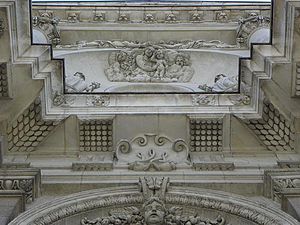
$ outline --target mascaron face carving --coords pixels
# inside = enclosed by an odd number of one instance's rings
[[[165,201],[166,194],[169,184],[169,180],[165,177],[160,178],[156,177],[145,177],[140,179],[140,191],[142,192],[144,199],[144,203],[140,209],[134,206],[126,207],[121,210],[121,213],[118,209],[116,212],[110,211],[109,216],[104,217],[100,217],[93,220],[89,220],[85,218],[81,220],[81,225],[225,225],[226,223],[225,218],[218,216],[215,220],[205,219],[200,217],[196,215],[183,215],[183,209],[180,207],[174,206],[167,208]]]

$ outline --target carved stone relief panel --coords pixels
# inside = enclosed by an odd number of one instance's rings
[[[130,140],[120,140],[117,145],[116,150],[116,158],[119,164],[127,164],[129,170],[142,171],[168,171],[175,170],[179,165],[188,166],[189,168],[189,150],[187,145],[184,140],[180,139],[172,140],[168,137],[163,135],[151,134],[145,134],[135,137]]]
[[[80,123],[79,127],[80,131],[79,130],[80,138],[80,151],[91,152],[101,151],[102,152],[112,152],[113,150],[113,121],[111,120],[81,120]]]
[[[223,129],[223,120],[221,119],[198,119],[194,118],[196,119],[190,119],[190,144],[191,152],[217,152],[222,151]]]
[[[262,119],[245,120],[245,122],[250,129],[254,131],[254,132],[262,142],[269,150],[274,151],[290,151],[294,150],[295,133],[295,129],[294,124],[286,119],[284,115],[279,112],[279,111],[269,100],[265,99],[263,103],[264,104],[263,108]]]
[[[34,151],[36,146],[37,146],[47,137],[50,132],[54,130],[56,126],[61,122],[59,121],[47,121],[43,120],[42,116],[41,107],[41,102],[39,98],[37,98],[19,117],[10,123],[7,127],[7,131],[8,151],[11,152],[29,152]]]
[[[0,63],[0,98],[3,97],[9,97],[8,84],[7,66],[7,64],[5,63]]]
[[[164,41],[160,42],[116,41],[97,40],[92,42],[84,42],[73,45],[59,45],[54,51],[55,57],[63,57],[65,60],[65,86],[64,88],[66,93],[85,93],[89,92],[98,93],[110,92],[115,93],[157,93],[166,92],[170,93],[217,92],[233,92],[237,93],[239,90],[239,78],[238,74],[239,56],[232,52],[221,53],[217,51],[211,51],[211,49],[234,49],[236,46],[223,43],[220,41],[205,41],[201,40],[193,41]],[[219,65],[216,61],[222,61],[226,66]],[[212,63],[217,66],[211,67]],[[190,51],[196,49],[200,51]]]

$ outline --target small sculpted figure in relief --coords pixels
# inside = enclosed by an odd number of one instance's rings
[[[65,82],[66,80],[65,88],[67,92],[79,92],[77,93],[84,92],[92,92],[100,87],[100,83],[96,82],[92,82],[91,84],[88,84],[86,81],[85,75],[84,74],[80,72],[76,72],[73,76],[67,76]]]

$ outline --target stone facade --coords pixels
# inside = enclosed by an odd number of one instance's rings
[[[69,225],[127,225],[131,224],[160,225],[235,225],[239,224],[292,225],[299,224],[300,137],[299,64],[299,22],[300,0],[276,0],[271,3],[249,3],[203,2],[199,4],[188,2],[147,2],[117,4],[112,2],[64,3],[41,3],[16,0],[0,0],[0,223],[14,225],[40,224]]]

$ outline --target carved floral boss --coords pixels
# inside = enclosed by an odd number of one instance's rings
[[[135,137],[130,141],[126,140],[122,140],[117,144],[116,158],[120,164],[124,163],[128,163],[128,169],[138,171],[170,171],[176,169],[176,164],[184,164],[188,163],[188,153],[189,155],[188,147],[184,141],[185,140],[179,139],[173,141],[169,138],[165,136],[161,136],[154,134],[147,134]]]

